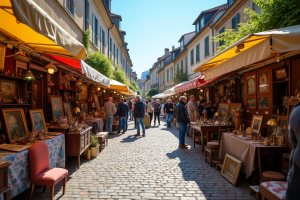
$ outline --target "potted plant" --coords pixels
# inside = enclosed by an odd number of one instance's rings
[[[91,156],[92,158],[96,158],[98,156],[99,150],[99,142],[97,137],[93,135],[91,135]]]

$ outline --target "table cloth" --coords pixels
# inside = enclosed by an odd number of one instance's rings
[[[89,126],[93,127],[92,132],[93,133],[97,134],[99,132],[103,132],[104,122],[103,123],[103,118],[98,118],[96,119],[87,121],[89,122]],[[95,123],[95,128],[94,126]]]
[[[30,184],[30,170],[28,153],[29,149],[19,152],[13,152],[0,150],[0,160],[5,161],[12,163],[8,170],[8,185],[12,188],[11,193],[12,198],[23,192],[29,188]],[[61,135],[51,139],[43,141],[46,142],[49,150],[50,168],[58,167],[63,168],[65,167],[65,135]],[[0,199],[4,199],[2,194]]]

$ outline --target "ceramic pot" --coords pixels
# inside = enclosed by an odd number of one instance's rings
[[[98,156],[99,152],[99,146],[95,147],[91,147],[91,158],[96,158]]]

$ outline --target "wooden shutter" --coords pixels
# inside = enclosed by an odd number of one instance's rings
[[[97,46],[98,42],[98,20],[95,16],[95,46],[98,47],[98,44]]]
[[[89,0],[85,0],[85,30],[89,29]]]
[[[225,27],[224,27],[220,29],[219,34],[223,34],[221,33],[225,32]],[[221,44],[219,44],[220,46],[224,45],[224,41],[220,41],[219,43]]]
[[[208,35],[205,39],[205,56],[209,55],[209,37]]]
[[[238,29],[240,21],[239,17],[239,13],[237,13],[236,16],[236,32]]]
[[[95,15],[93,15],[93,30],[91,31],[93,31],[92,35],[93,39],[93,43],[95,44]]]

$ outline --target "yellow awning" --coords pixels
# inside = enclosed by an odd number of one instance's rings
[[[83,60],[87,59],[87,53],[83,45],[74,38],[60,26],[42,9],[34,2],[31,0],[0,0],[0,32],[6,35],[16,42],[22,43],[36,52],[57,55],[75,59]],[[9,41],[0,41],[4,43]]]

